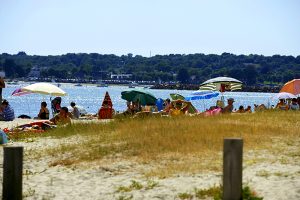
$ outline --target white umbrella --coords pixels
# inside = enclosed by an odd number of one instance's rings
[[[200,85],[200,90],[212,90],[224,92],[225,91],[231,91],[238,90],[242,88],[242,82],[236,79],[228,77],[219,77],[211,79],[210,79],[204,82]]]
[[[22,88],[20,89],[23,91],[29,91],[29,92],[42,94],[54,96],[65,96],[67,93],[61,89],[54,85],[49,83],[36,83],[29,85]]]
[[[277,94],[272,98],[275,99],[289,99],[298,98],[293,94],[285,92],[281,92]]]

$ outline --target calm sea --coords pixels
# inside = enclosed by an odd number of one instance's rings
[[[113,102],[114,109],[118,111],[124,111],[126,108],[126,101],[121,98],[121,92],[125,90],[131,90],[126,86],[120,86],[98,87],[92,85],[74,86],[74,84],[62,84],[60,88],[67,92],[68,96],[62,97],[62,106],[69,106],[70,102],[74,101],[78,105],[83,107],[90,113],[97,113],[98,109],[100,108],[106,91],[108,91]],[[12,92],[17,88],[25,86],[26,84],[20,85],[7,85],[7,87],[3,89],[3,98],[7,99],[13,108],[14,108],[16,117],[23,114],[33,117],[37,116],[40,108],[40,104],[42,101],[46,101],[50,111],[50,96],[38,94],[31,94],[20,96],[11,96]],[[245,107],[249,105],[253,108],[253,104],[259,104],[272,105],[276,104],[277,100],[271,97],[275,95],[271,93],[234,92],[226,92],[224,95],[225,100],[230,97],[235,99],[234,107],[237,108],[241,105]],[[162,99],[170,98],[169,93],[178,93],[184,96],[189,95],[192,91],[184,90],[168,90],[146,89],[158,98],[164,98]],[[208,100],[191,101],[198,110],[202,111],[215,104],[217,100],[221,98],[220,94],[219,96]],[[137,89],[143,89],[143,87],[137,87]]]

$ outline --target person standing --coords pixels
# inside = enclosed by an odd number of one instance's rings
[[[2,103],[2,98],[3,100],[2,95],[2,89],[5,88],[5,82],[3,77],[1,75],[0,80],[0,103]]]

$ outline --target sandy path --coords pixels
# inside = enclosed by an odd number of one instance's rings
[[[208,188],[221,183],[221,173],[203,173],[191,175],[181,174],[171,177],[163,179],[155,178],[151,180],[158,184],[151,189],[146,189],[149,180],[139,173],[140,169],[150,167],[146,165],[139,165],[126,161],[108,161],[105,163],[88,163],[84,166],[68,167],[61,166],[49,167],[51,161],[51,157],[44,157],[37,159],[32,159],[32,155],[29,155],[33,150],[54,147],[66,142],[78,141],[78,138],[73,137],[61,139],[43,138],[36,139],[32,142],[19,142],[8,145],[22,145],[25,149],[24,172],[23,181],[24,185],[23,190],[26,199],[70,199],[74,200],[85,199],[119,199],[123,197],[133,197],[133,199],[178,199],[178,193],[189,193],[193,194],[194,188]],[[300,199],[300,168],[299,157],[295,157],[294,162],[285,163],[277,162],[265,162],[245,164],[244,168],[243,181],[247,184],[266,200],[279,200],[283,199],[296,200]],[[137,181],[143,185],[143,189],[136,189],[129,192],[118,192],[117,189],[121,186],[129,186],[133,180]],[[4,155],[1,147],[0,154],[0,158]],[[0,193],[3,187],[0,183]],[[254,156],[251,154],[244,156]],[[2,175],[2,166],[0,172]]]

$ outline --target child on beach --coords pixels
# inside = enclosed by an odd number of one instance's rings
[[[71,113],[73,118],[75,119],[79,119],[80,115],[80,112],[76,106],[77,105],[73,102],[70,103],[70,104],[73,109]]]

